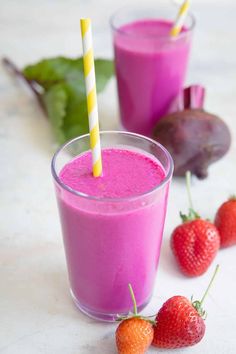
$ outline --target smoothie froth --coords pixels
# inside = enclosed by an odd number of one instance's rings
[[[165,176],[165,172],[158,161],[134,151],[122,149],[104,149],[102,152],[103,172],[103,176],[101,177],[94,178],[91,172],[92,161],[90,152],[84,153],[78,158],[76,158],[66,165],[62,170],[60,174],[60,178],[63,183],[75,190],[86,194],[90,196],[94,196],[106,198],[121,198],[139,195],[151,190],[161,183]]]

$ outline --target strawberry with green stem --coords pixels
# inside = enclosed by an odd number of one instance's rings
[[[210,221],[201,219],[198,213],[194,211],[190,190],[190,181],[191,175],[189,171],[186,174],[186,181],[188,197],[190,206],[188,215],[180,214],[183,223],[175,228],[171,236],[171,247],[176,260],[179,267],[184,274],[192,277],[201,275],[206,272],[217,254],[220,244],[220,237],[217,229]]]
[[[153,345],[160,348],[171,348],[169,349],[191,346],[196,344],[201,341],[205,333],[205,326],[206,312],[203,310],[202,305],[206,297],[218,271],[220,265],[217,265],[214,274],[201,300],[189,301],[185,296],[173,296],[163,304],[156,317],[156,324],[154,327],[154,336],[152,344]]]
[[[132,313],[127,317],[121,317],[122,321],[119,325],[116,331],[116,343],[119,354],[144,354],[148,348],[151,344],[153,337],[154,332],[153,325],[154,321],[149,320],[137,314],[137,306],[133,290],[131,284],[129,284],[129,289],[131,296],[133,304],[133,315]]]
[[[215,225],[217,228],[219,232],[220,238],[220,245],[222,248],[232,246],[236,244],[236,197],[235,195],[230,197],[227,201],[222,204],[217,211],[215,218]]]

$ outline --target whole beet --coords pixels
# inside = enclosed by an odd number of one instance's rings
[[[206,178],[208,173],[207,170],[209,165],[226,154],[230,146],[231,139],[230,132],[226,124],[220,118],[215,115],[208,113],[203,110],[193,109],[185,109],[185,110],[169,114],[162,118],[157,124],[154,130],[153,135],[154,139],[156,140],[166,147],[172,156],[175,166],[174,175],[183,177],[188,170],[201,179]]]

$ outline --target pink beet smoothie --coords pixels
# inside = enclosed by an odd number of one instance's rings
[[[171,39],[169,34],[173,23],[168,21],[151,19],[149,20],[140,20],[124,25],[117,30],[114,35],[115,63],[116,69],[121,120],[123,125],[126,130],[135,132],[149,136],[151,135],[156,122],[167,113],[170,103],[183,87],[186,72],[191,40],[191,35],[185,27],[176,39]]]
[[[107,148],[102,150],[103,170],[103,176],[95,179],[91,173],[91,156],[90,152],[83,153],[64,166],[59,175],[61,181],[72,189],[97,198],[90,200],[88,198],[78,197],[67,191],[61,191],[57,193],[63,231],[64,240],[71,290],[76,304],[84,311],[98,317],[107,314],[127,313],[131,308],[132,304],[128,290],[128,283],[132,284],[136,297],[138,306],[143,307],[148,301],[152,292],[160,251],[166,208],[168,189],[168,184],[156,192],[148,193],[160,184],[166,176],[164,169],[158,160],[137,151],[113,148]]]

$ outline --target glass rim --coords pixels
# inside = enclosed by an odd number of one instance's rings
[[[102,202],[123,202],[132,201],[151,194],[156,191],[162,189],[166,183],[170,181],[173,173],[174,167],[173,159],[168,151],[164,146],[152,139],[142,135],[130,132],[122,131],[108,130],[110,131],[100,131],[100,135],[105,135],[114,134],[130,136],[140,138],[144,140],[148,141],[154,144],[160,148],[165,154],[169,163],[168,170],[165,177],[160,184],[149,190],[143,193],[132,196],[124,197],[118,198],[120,197],[112,198],[106,197],[92,196],[82,192],[77,191],[65,184],[61,181],[55,168],[56,161],[59,154],[68,146],[72,144],[77,141],[81,140],[90,136],[89,133],[82,135],[72,139],[60,146],[54,154],[51,163],[51,169],[52,175],[56,182],[65,190],[77,196],[84,198],[88,200],[92,200]]]
[[[186,18],[190,18],[191,22],[190,26],[186,28],[185,32],[180,32],[178,35],[173,38],[170,36],[165,35],[159,36],[158,37],[159,40],[164,40],[168,39],[173,40],[177,40],[184,37],[190,33],[192,32],[195,27],[196,22],[195,17],[189,10],[186,17]],[[115,18],[118,14],[123,12],[124,10],[131,9],[135,10],[135,7],[133,7],[129,5],[130,6],[125,6],[119,9],[114,13],[110,16],[110,20],[109,20],[111,28],[115,31],[128,37],[133,37],[137,36],[133,33],[130,33],[126,31],[121,29],[120,26],[116,26],[114,23]],[[156,35],[139,34],[139,37],[143,39],[151,39],[156,38]],[[136,8],[138,9],[151,10],[155,8],[153,7],[154,8],[144,6],[140,6]],[[157,17],[153,16],[154,17],[149,17],[149,19],[161,19],[161,17]],[[178,7],[178,5],[177,4],[173,4],[170,6]],[[144,15],[142,19],[147,19],[148,17]],[[127,24],[131,22],[130,20]]]

